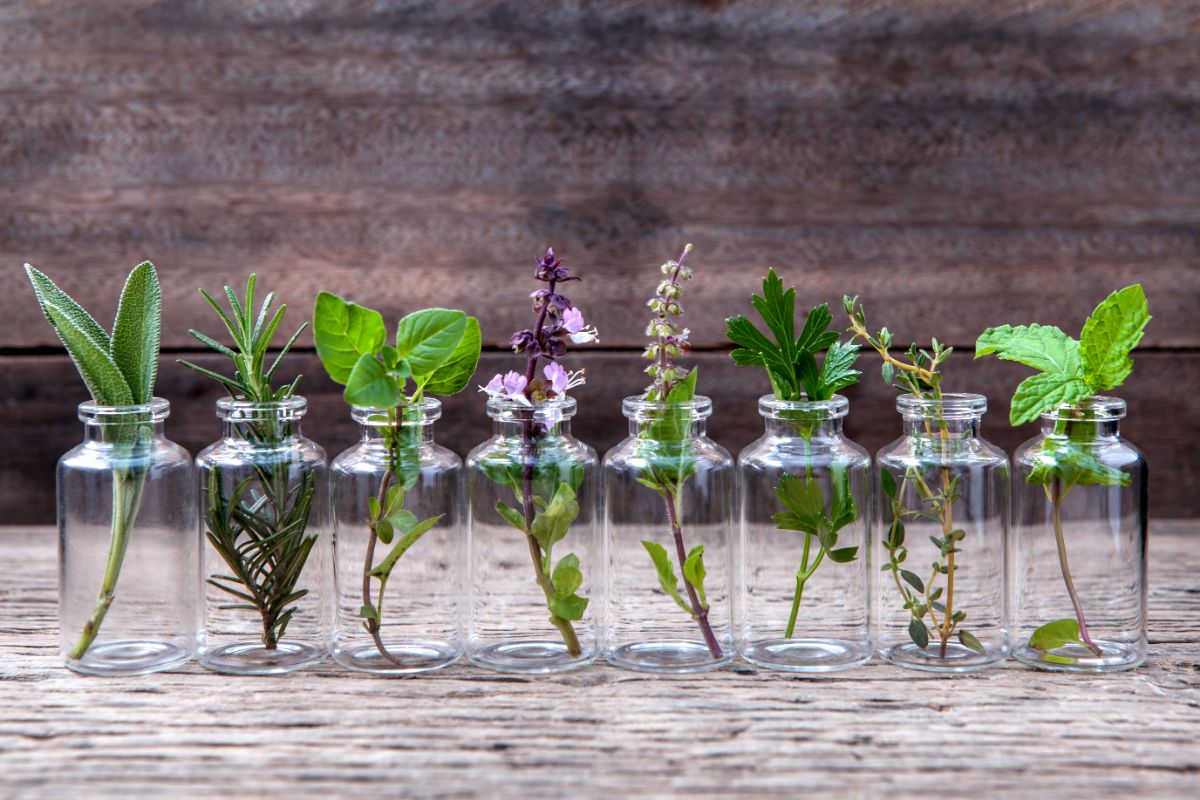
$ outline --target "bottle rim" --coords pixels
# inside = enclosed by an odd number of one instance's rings
[[[630,396],[623,399],[622,404],[622,412],[626,418],[637,421],[661,419],[665,413],[673,411],[685,412],[694,420],[702,420],[711,416],[713,405],[711,399],[706,396],[698,395],[687,401],[672,403],[648,401],[640,396]]]
[[[162,397],[152,397],[149,403],[117,406],[103,405],[91,400],[80,403],[76,409],[79,420],[91,424],[116,424],[132,422],[160,422],[170,415],[170,402]]]
[[[1065,403],[1050,411],[1045,412],[1040,415],[1043,420],[1051,422],[1065,421],[1070,422],[1103,422],[1123,419],[1127,413],[1127,404],[1124,399],[1111,396],[1094,396],[1075,403]],[[1081,419],[1078,414],[1087,415]]]
[[[906,418],[954,420],[967,420],[981,417],[988,409],[986,396],[972,393],[944,393],[940,399],[918,397],[910,393],[897,397],[896,410]]]
[[[815,419],[828,420],[844,418],[848,413],[849,399],[837,393],[827,400],[781,400],[773,394],[766,394],[759,398],[758,409],[761,416],[771,419],[797,420],[802,419]]]
[[[442,417],[442,404],[440,400],[434,398],[424,397],[421,402],[419,409],[420,419],[400,419],[400,426],[422,426],[431,424]],[[354,421],[364,426],[377,427],[388,427],[387,416],[388,409],[355,405],[351,407],[351,416]]]
[[[552,423],[572,418],[577,410],[576,400],[572,397],[562,397],[544,400],[537,403],[527,404],[504,397],[490,397],[486,405],[488,416],[497,421],[521,421],[548,422]]]

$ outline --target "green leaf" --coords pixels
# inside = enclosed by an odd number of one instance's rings
[[[547,602],[547,606],[553,615],[565,620],[576,621],[582,619],[589,603],[588,599],[575,595],[565,596],[554,594]]]
[[[959,630],[957,635],[960,643],[964,646],[979,653],[986,653],[985,648],[975,635],[965,630]]]
[[[1076,402],[1093,394],[1091,387],[1080,377],[1043,372],[1028,377],[1019,385],[1013,396],[1010,411],[1010,421],[1013,426],[1036,420],[1043,413],[1053,410],[1061,405]]]
[[[689,552],[682,568],[684,578],[696,591],[701,606],[706,609],[708,608],[704,584],[707,573],[703,561],[704,545],[698,545]]]
[[[379,541],[386,545],[391,543],[393,538],[394,530],[392,523],[387,518],[377,520],[375,524],[375,531]]]
[[[90,315],[54,284],[50,279],[27,263],[25,268],[43,312],[63,343],[96,403],[107,406],[126,406],[134,404],[134,398],[122,372],[111,355],[111,340]]]
[[[428,308],[409,314],[400,321],[397,333],[396,344],[400,357],[406,360],[415,376],[427,376],[434,372],[454,355],[468,328],[467,315],[462,311],[438,308]]]
[[[693,413],[690,407],[671,407],[680,404],[687,404],[694,399],[699,368],[694,368],[673,387],[664,402],[668,406],[662,413],[660,418],[650,423],[647,427],[645,438],[655,442],[675,442],[686,441],[690,435]],[[673,454],[667,471],[678,472],[683,458],[690,458],[690,454]]]
[[[784,290],[782,280],[773,269],[769,269],[768,275],[764,279],[762,285],[762,296],[752,295],[751,302],[775,337],[785,362],[789,362],[794,345],[795,288]],[[825,313],[831,319],[826,306]]]
[[[816,394],[810,393],[810,400],[827,400],[843,389],[856,383],[861,375],[861,371],[854,369],[853,366],[859,356],[860,346],[847,343],[834,342],[827,352],[822,365],[819,381],[820,389]]]
[[[922,579],[914,573],[908,570],[901,570],[901,577],[919,593],[924,593],[925,589]]]
[[[569,554],[558,562],[551,576],[553,586],[558,594],[567,595],[573,594],[579,589],[583,582],[583,578],[578,557],[574,554]]]
[[[816,534],[820,528],[828,523],[825,514],[825,503],[819,485],[813,480],[783,473],[780,477],[776,492],[778,499],[789,509],[790,514],[777,514],[774,519],[779,527],[786,530],[796,530],[812,534]]]
[[[908,628],[909,635],[914,644],[919,648],[923,649],[927,647],[929,641],[928,630],[922,620],[911,616]]]
[[[524,533],[526,528],[524,514],[519,510],[500,501],[496,502],[496,509],[500,516],[504,519],[511,525]]]
[[[546,508],[535,515],[531,527],[531,534],[548,554],[553,545],[565,537],[571,524],[579,514],[579,508],[574,490],[566,482],[560,483],[554,496]]]
[[[403,509],[404,501],[404,490],[402,486],[394,484],[388,488],[381,511],[383,517],[391,517]]]
[[[154,266],[147,261],[138,265],[129,275],[120,297],[112,334],[112,356],[125,379],[135,404],[148,404],[152,398],[158,365],[162,305],[161,290]]]
[[[388,335],[382,315],[378,312],[358,305],[328,292],[321,292],[317,298],[314,312],[313,327],[314,340],[319,357],[332,380],[343,385],[347,383],[355,366],[363,355],[374,355],[379,353]]]
[[[1002,359],[1021,363],[1041,371],[1066,376],[1081,377],[1080,343],[1068,336],[1056,326],[1033,325],[1012,327],[1007,325],[987,329],[978,338],[976,344],[975,359],[992,354]]]
[[[394,407],[402,400],[400,384],[388,374],[385,367],[374,355],[363,353],[355,365],[347,380],[344,395],[346,402],[356,406],[387,409]]]
[[[1103,464],[1089,448],[1068,440],[1064,441],[1054,438],[1046,438],[1037,452],[1033,453],[1031,459],[1033,466],[1027,478],[1029,484],[1046,485],[1058,477],[1067,488],[1074,485],[1094,485],[1109,486],[1128,485],[1131,479],[1130,475],[1119,469]]]
[[[829,550],[828,553],[829,558],[836,563],[847,563],[851,562],[856,558],[858,547],[853,546],[845,548]]]
[[[1084,375],[1094,391],[1108,391],[1122,384],[1131,371],[1133,363],[1129,355],[1141,340],[1150,318],[1147,300],[1140,284],[1135,284],[1114,292],[1100,304],[1086,321],[1081,332],[1081,339]]]
[[[879,471],[881,487],[885,494],[890,498],[895,499],[897,490],[896,483],[894,477],[886,467],[881,467]]]
[[[1078,621],[1072,618],[1064,618],[1047,623],[1035,630],[1030,639],[1029,645],[1035,649],[1042,651],[1053,650],[1071,643],[1084,644],[1080,636],[1080,629]]]
[[[833,516],[829,523],[834,531],[840,530],[857,518],[857,508],[849,484],[849,477],[848,472],[844,464],[835,462],[831,467],[831,484],[833,496],[831,505]]]
[[[397,528],[403,534],[400,539],[384,559],[370,571],[370,575],[386,580],[401,557],[424,535],[434,527],[445,515],[439,515],[417,522],[415,516],[409,514],[413,521],[407,528]],[[382,586],[379,594],[382,599]]]
[[[680,594],[678,587],[678,580],[666,548],[656,542],[644,540],[641,542],[649,554],[655,566],[661,588],[689,615],[693,615],[693,610]]]
[[[374,605],[366,604],[360,607],[359,617],[366,619],[379,623],[379,614]]]
[[[457,346],[447,359],[436,369],[432,372],[424,386],[425,391],[438,395],[449,396],[457,393],[466,387],[476,370],[480,356],[481,346],[481,334],[478,320],[473,317],[466,317],[466,327],[464,333]]]

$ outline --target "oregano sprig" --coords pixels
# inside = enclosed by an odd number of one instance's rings
[[[381,314],[328,292],[319,293],[314,312],[314,337],[319,357],[332,380],[345,386],[344,399],[352,405],[377,410],[387,454],[387,467],[376,493],[368,502],[369,536],[364,558],[360,615],[382,658],[404,667],[403,662],[387,650],[382,639],[383,602],[386,586],[400,559],[443,518],[444,514],[420,520],[405,507],[405,493],[415,485],[421,468],[421,432],[418,424],[425,394],[454,395],[466,387],[476,369],[482,348],[479,321],[458,310],[431,308],[414,312],[399,320],[394,345],[387,344],[387,330]],[[376,543],[392,547],[378,564],[374,563]],[[373,592],[372,578],[379,584]]]
[[[159,357],[161,322],[161,289],[155,268],[148,260],[136,266],[128,276],[121,293],[111,335],[101,328],[91,315],[45,275],[27,263],[24,267],[41,309],[62,342],[97,405],[111,407],[145,406],[152,401]],[[152,464],[139,462],[131,457],[152,438],[149,416],[143,415],[130,424],[106,426],[101,435],[117,450],[112,466],[113,492],[109,549],[95,607],[74,644],[68,650],[67,659],[81,660],[97,638],[105,616],[115,600],[119,576],[140,503],[146,475]]]
[[[1084,322],[1078,341],[1054,326],[1035,324],[1015,326],[1006,325],[987,329],[977,338],[975,358],[991,355],[1030,366],[1039,372],[1025,379],[1013,393],[1009,421],[1015,426],[1035,420],[1043,414],[1058,411],[1054,435],[1045,437],[1037,453],[1031,454],[1035,464],[1025,480],[1044,486],[1057,545],[1060,568],[1075,617],[1046,622],[1032,634],[1029,646],[1045,652],[1075,642],[1099,656],[1103,650],[1090,637],[1081,601],[1072,579],[1061,517],[1062,502],[1072,487],[1092,485],[1113,486],[1129,484],[1130,475],[1101,463],[1088,448],[1097,413],[1089,407],[1096,394],[1121,386],[1133,369],[1131,353],[1138,345],[1151,318],[1143,286],[1136,283],[1111,293]]]

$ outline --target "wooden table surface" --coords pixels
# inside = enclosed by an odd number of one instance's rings
[[[1096,677],[1041,674],[1015,664],[959,678],[924,675],[877,663],[833,677],[786,677],[739,665],[727,671],[690,678],[649,677],[598,665],[554,678],[501,677],[465,665],[423,677],[391,680],[349,673],[328,662],[308,671],[278,678],[222,677],[192,665],[175,672],[132,678],[87,678],[61,668],[57,648],[54,535],[49,529],[0,528],[0,797],[336,796],[374,794],[425,797],[883,796],[962,797],[1200,797],[1200,521],[1154,521],[1151,533],[1151,658],[1135,672]]]

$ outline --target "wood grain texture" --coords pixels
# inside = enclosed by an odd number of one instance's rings
[[[7,457],[0,465],[0,518],[10,523],[43,523],[53,521],[55,459],[80,441],[83,426],[75,420],[75,405],[87,396],[68,359],[55,356],[0,357],[0,440],[6,443]],[[1129,401],[1130,415],[1122,424],[1122,434],[1146,453],[1151,468],[1150,506],[1153,516],[1196,516],[1200,466],[1192,443],[1200,440],[1200,354],[1144,353],[1135,358],[1135,379],[1118,393]],[[580,407],[572,430],[602,453],[625,436],[629,426],[620,409],[622,397],[641,392],[646,383],[642,361],[627,353],[589,352],[580,347],[568,360],[568,366],[586,368],[589,382],[574,392]],[[762,371],[736,367],[724,353],[701,353],[687,360],[700,368],[699,391],[714,398],[715,410],[708,427],[711,436],[734,453],[761,435],[763,429],[756,399],[770,390]],[[1008,397],[1029,370],[1019,365],[995,361],[972,364],[965,355],[954,355],[945,370],[945,389],[985,393],[992,407],[983,421],[983,436],[1010,452],[1037,432],[1036,424],[1014,429],[1008,425]],[[167,421],[167,435],[195,454],[221,434],[213,404],[221,394],[215,383],[164,358],[160,366],[158,392],[172,401],[172,415]],[[300,391],[310,400],[310,412],[303,424],[305,434],[325,447],[331,458],[354,441],[358,433],[337,386],[326,377],[314,353],[297,353],[279,377],[304,374]],[[900,435],[901,423],[895,408],[896,391],[881,384],[877,356],[861,358],[864,380],[846,392],[852,403],[845,432],[873,453]],[[445,401],[444,416],[435,429],[437,438],[462,455],[492,434],[482,395],[473,387]],[[484,383],[492,374],[520,365],[513,354],[484,354],[475,383]],[[219,357],[199,356],[195,360],[211,368],[228,369]]]
[[[498,676],[466,666],[394,682],[344,671],[327,661],[308,671],[277,678],[233,678],[210,674],[193,664],[174,672],[135,678],[90,679],[67,672],[58,664],[53,531],[46,529],[0,528],[0,565],[11,578],[0,586],[0,792],[9,797],[306,797],[402,795],[413,798],[795,797],[797,793],[821,797],[925,796],[930,790],[956,797],[1193,798],[1200,773],[1197,661],[1200,602],[1195,586],[1197,523],[1155,520],[1150,532],[1150,659],[1135,671],[1101,677],[1036,673],[1014,663],[958,678],[923,675],[876,662],[832,677],[786,677],[738,664],[729,670],[688,678],[648,677],[599,665],[549,678]]]

